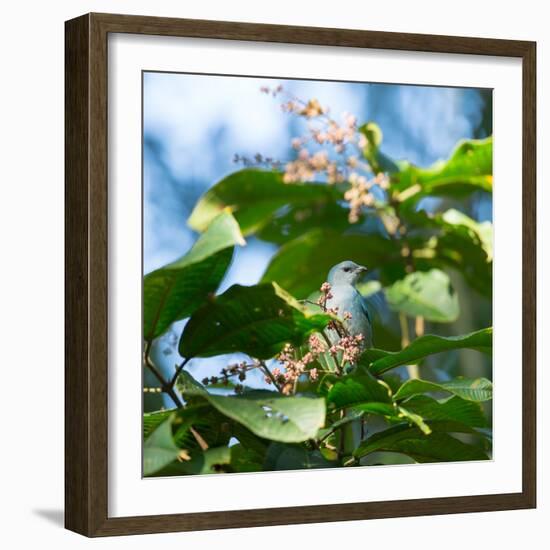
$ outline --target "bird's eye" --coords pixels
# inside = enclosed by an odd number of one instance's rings
[[[343,269],[345,273],[346,272],[350,272],[351,268],[347,267]]]

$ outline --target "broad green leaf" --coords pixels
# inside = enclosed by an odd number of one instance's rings
[[[330,389],[327,395],[327,403],[337,408],[355,407],[364,404],[370,404],[374,403],[378,410],[393,412],[393,405],[388,410],[387,405],[392,403],[391,395],[391,391],[387,385],[382,381],[378,380],[367,372],[363,371],[356,374],[347,375],[338,380]],[[386,403],[386,407],[379,406]]]
[[[180,455],[180,450],[175,444],[172,437],[172,416],[170,416],[158,426],[145,441],[143,447],[143,476],[149,476],[162,469],[176,459]]]
[[[154,476],[171,476],[212,474],[223,473],[232,471],[230,464],[231,462],[231,449],[227,446],[223,446],[208,449],[204,451],[196,449],[189,453],[185,452],[180,453],[180,459],[173,461],[162,469],[156,472]]]
[[[488,422],[484,415],[480,404],[472,401],[467,401],[456,396],[443,400],[436,400],[430,397],[423,395],[418,395],[412,397],[402,404],[401,408],[407,411],[417,415],[425,421],[447,421],[458,422],[470,427],[484,428],[488,426]]]
[[[446,351],[466,348],[473,349],[490,354],[492,350],[492,327],[459,336],[444,337],[433,335],[426,335],[416,339],[409,346],[398,352],[389,352],[374,348],[366,350],[360,358],[360,365],[369,366],[370,372],[377,375],[395,367],[402,365],[416,363],[421,359],[429,355]]]
[[[231,462],[231,449],[226,446],[221,447],[211,448],[202,452],[194,452],[191,456],[191,460],[180,462],[179,467],[183,472],[191,475],[204,474],[212,474],[221,473],[227,470]]]
[[[272,443],[268,449],[264,465],[264,470],[268,471],[306,469],[325,468],[335,467],[337,463],[326,460],[319,451],[312,451],[296,445],[286,445],[279,443]]]
[[[195,312],[184,329],[179,345],[179,352],[184,357],[210,356],[236,352],[243,352],[260,359],[271,358],[284,347],[285,343],[291,343],[298,346],[312,333],[323,329],[332,317],[325,314],[312,313],[275,283],[269,283],[248,287],[235,285],[203,307]]]
[[[449,226],[463,226],[475,233],[487,255],[487,261],[492,261],[493,255],[493,225],[490,221],[481,222],[477,222],[465,214],[455,209],[450,209],[441,214],[441,219]]]
[[[405,275],[399,247],[395,242],[378,235],[343,235],[328,229],[315,229],[283,245],[273,258],[262,278],[262,282],[274,281],[298,298],[306,298],[313,292],[317,291],[326,278],[329,271],[335,264],[347,259],[351,259],[369,268],[395,271],[392,281]]]
[[[240,443],[230,446],[231,456],[231,467],[234,472],[255,472],[262,471],[265,457],[264,455],[252,449],[247,448]]]
[[[429,424],[431,430],[431,434],[424,434],[417,426],[401,425],[373,434],[357,448],[354,454],[357,458],[361,458],[371,453],[380,451],[395,452],[406,454],[418,462],[429,462],[485,460],[489,457],[479,447],[464,443],[445,432],[448,425],[435,423]]]
[[[285,397],[273,392],[261,392],[257,394],[252,393],[239,396],[223,396],[208,394],[207,399],[217,410],[226,416],[240,423],[258,436],[269,440],[290,443],[302,442],[315,437],[319,428],[325,423],[325,402],[324,398],[302,397]]]
[[[387,300],[392,309],[413,317],[422,315],[427,321],[446,323],[455,321],[459,314],[459,305],[457,296],[446,273],[438,269],[433,269],[426,272],[419,271],[411,273],[401,280],[396,282],[385,290]]]
[[[147,413],[143,414],[143,439],[144,441],[155,431],[158,426],[174,413],[176,409],[172,409],[168,410],[164,410]]]
[[[261,229],[257,235],[260,239],[270,242],[281,244],[291,241],[314,229],[330,227],[331,231],[342,232],[350,226],[348,219],[349,210],[334,200],[321,199],[304,203],[297,203],[281,210]]]
[[[242,230],[245,235],[255,232],[268,223],[275,212],[286,205],[295,203],[322,202],[336,202],[343,193],[336,188],[318,183],[302,183],[284,184],[283,179],[283,174],[279,172],[250,169],[246,169],[231,174],[209,189],[198,201],[188,221],[189,226],[198,231],[204,231],[211,221],[221,212],[228,209],[234,214]]]
[[[465,140],[459,143],[448,160],[437,162],[429,168],[420,168],[406,162],[399,162],[400,171],[392,175],[392,188],[400,193],[397,199],[402,201],[409,200],[415,201],[423,196],[430,195],[458,197],[462,197],[471,192],[480,190],[492,192],[492,137],[481,140]]]
[[[405,399],[414,395],[430,392],[447,392],[458,396],[465,400],[482,402],[492,399],[493,388],[491,382],[485,378],[472,379],[468,378],[457,378],[447,382],[435,382],[418,379],[407,380],[398,390],[393,397],[397,401]]]
[[[237,223],[230,213],[224,212],[214,219],[206,232],[202,234],[188,253],[177,261],[154,271],[144,276],[143,297],[143,316],[144,338],[150,341],[165,332],[173,322],[187,317],[204,302],[208,295],[217,289],[231,261],[234,244],[245,245]]]
[[[383,140],[383,135],[382,131],[378,125],[372,121],[359,126],[359,131],[364,135],[367,140],[367,145],[363,150],[363,154],[365,158],[369,163],[375,173],[383,172],[387,172],[391,173],[396,172],[400,169],[395,162],[380,151],[380,147]]]

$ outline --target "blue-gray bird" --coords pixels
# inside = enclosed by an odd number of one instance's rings
[[[330,292],[332,296],[327,302],[327,308],[338,308],[338,317],[343,319],[346,312],[350,313],[352,318],[343,321],[351,335],[363,334],[364,339],[363,348],[370,348],[373,344],[372,318],[367,301],[356,289],[355,285],[368,269],[352,261],[347,260],[333,266],[328,275],[327,281],[331,286]],[[336,342],[339,336],[333,330],[329,330],[327,335],[332,342]]]

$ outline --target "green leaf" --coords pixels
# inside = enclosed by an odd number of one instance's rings
[[[143,414],[143,439],[144,441],[155,431],[158,426],[174,413],[177,409],[172,409],[168,410],[164,410],[147,413]]]
[[[262,278],[262,282],[275,281],[298,298],[306,298],[313,292],[317,291],[326,278],[329,271],[335,264],[347,259],[352,259],[362,265],[373,268],[395,270],[395,278],[399,278],[405,275],[399,248],[395,242],[378,235],[343,235],[328,229],[315,229],[283,245],[273,258]]]
[[[422,315],[427,321],[446,323],[455,321],[459,314],[459,306],[457,294],[452,287],[448,274],[438,269],[433,269],[426,272],[419,271],[411,273],[401,280],[396,282],[385,290],[387,300],[392,309],[413,317]]]
[[[355,407],[359,405],[374,404],[374,408],[384,414],[390,414],[394,413],[393,406],[387,406],[392,403],[391,395],[391,391],[387,385],[382,381],[378,380],[368,373],[363,371],[357,374],[354,373],[343,377],[336,382],[330,389],[327,395],[327,403],[337,408]]]
[[[395,401],[403,400],[414,395],[430,392],[447,392],[458,396],[465,400],[481,402],[492,399],[492,384],[488,379],[484,378],[470,379],[472,378],[457,378],[447,382],[435,382],[418,379],[407,380],[398,390],[394,396]]]
[[[263,470],[264,456],[252,449],[248,449],[240,443],[230,446],[231,456],[231,466],[233,471],[238,472],[256,472]]]
[[[221,473],[226,471],[231,462],[231,449],[226,446],[221,447],[211,448],[205,451],[193,453],[190,461],[183,461],[179,464],[179,468],[183,472],[191,475],[206,474],[212,474]]]
[[[417,427],[423,434],[428,435],[432,432],[431,428],[424,421],[423,417],[416,413],[411,410],[407,409],[403,407],[398,407],[398,418],[404,418]]]
[[[231,174],[209,189],[198,201],[188,221],[189,226],[198,231],[203,231],[218,214],[225,209],[229,209],[235,216],[242,230],[245,235],[255,232],[268,223],[275,212],[286,205],[296,203],[319,202],[335,202],[341,197],[342,192],[336,188],[317,183],[302,183],[284,184],[283,179],[283,174],[279,172],[250,169],[246,169]]]
[[[383,172],[387,172],[391,173],[396,172],[400,169],[395,162],[380,151],[380,147],[383,140],[383,135],[382,131],[378,125],[371,121],[359,127],[359,131],[367,138],[367,144],[363,151],[363,155],[370,165],[375,173]]]
[[[487,255],[487,260],[488,262],[492,261],[493,255],[493,225],[490,221],[481,222],[477,222],[465,214],[455,209],[449,209],[441,215],[442,221],[449,226],[461,226],[466,228],[473,232],[481,244]]]
[[[145,339],[150,341],[165,332],[174,321],[188,317],[198,307],[204,302],[208,295],[217,289],[232,259],[233,246],[237,244],[244,245],[244,241],[237,223],[230,213],[224,212],[214,219],[206,232],[201,235],[189,252],[177,261],[154,271],[144,277],[143,298],[143,322]]]
[[[282,349],[286,342],[299,346],[311,333],[322,330],[331,319],[329,315],[312,313],[275,283],[270,283],[249,287],[235,285],[203,307],[195,312],[184,329],[179,345],[179,352],[185,358],[201,356],[205,357],[227,353],[242,352],[261,359],[270,358]]]
[[[401,408],[417,415],[425,421],[447,421],[458,422],[470,427],[483,428],[488,426],[488,422],[484,415],[480,404],[472,401],[468,401],[456,396],[443,400],[439,401],[424,395],[416,395],[405,402]]]
[[[306,232],[316,229],[330,227],[331,231],[342,232],[349,228],[349,209],[342,206],[335,200],[320,199],[304,203],[298,203],[283,209],[279,212],[261,229],[257,235],[260,239],[278,244],[282,244],[300,237]]]
[[[420,198],[427,195],[463,197],[471,192],[480,190],[492,192],[492,137],[481,140],[464,140],[459,143],[448,160],[437,162],[429,168],[420,168],[406,162],[399,162],[400,171],[392,175],[392,188],[401,192],[397,199],[402,201],[407,200],[416,201]]]
[[[396,452],[408,455],[416,461],[421,463],[427,462],[483,460],[488,459],[486,453],[477,446],[466,444],[442,431],[448,427],[444,423],[440,426],[436,423],[430,424],[431,434],[424,434],[417,426],[401,425],[374,434],[361,444],[356,450],[354,454],[356,458],[362,458],[373,452]]]
[[[175,444],[172,437],[172,416],[170,416],[158,426],[144,442],[143,451],[143,476],[149,476],[160,470],[172,462],[178,457],[180,450]]]
[[[272,443],[268,449],[264,465],[264,470],[271,471],[306,469],[325,468],[334,467],[338,463],[326,460],[319,451],[312,451],[296,445],[284,445],[280,443]]]
[[[433,335],[426,335],[416,339],[409,346],[398,352],[389,352],[374,348],[366,350],[361,356],[360,365],[369,366],[370,372],[377,375],[397,366],[416,363],[421,359],[429,355],[446,351],[466,348],[473,349],[490,354],[492,350],[492,327],[459,336],[444,337]]]
[[[291,443],[302,442],[315,437],[318,430],[325,423],[325,398],[299,397],[285,397],[273,392],[251,392],[241,396],[223,396],[208,394],[207,399],[217,410],[226,416],[240,423],[258,436],[270,440]]]

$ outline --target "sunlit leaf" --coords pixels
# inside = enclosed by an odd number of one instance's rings
[[[299,203],[334,202],[341,198],[342,192],[336,188],[316,183],[300,183],[284,184],[282,172],[246,169],[231,174],[209,189],[198,201],[188,221],[189,226],[198,231],[204,231],[211,221],[221,212],[228,209],[233,213],[245,235],[255,232],[262,228],[280,208],[290,204]]]
[[[467,348],[490,354],[492,350],[492,327],[464,335],[447,337],[432,335],[426,335],[416,339],[408,346],[399,352],[390,352],[374,348],[366,350],[361,357],[360,364],[368,367],[373,374],[380,374],[388,370],[401,365],[417,363],[421,359],[429,355],[451,350]]]
[[[457,296],[446,273],[436,268],[426,272],[413,272],[400,281],[396,281],[393,285],[385,289],[386,298],[391,308],[410,316],[422,316],[428,321],[445,323],[455,321],[459,314],[459,305]]]
[[[172,437],[172,417],[170,416],[161,423],[151,434],[145,441],[143,447],[143,476],[149,476],[160,470],[172,462],[178,457],[180,450],[175,444]]]
[[[323,398],[303,397],[285,397],[273,392],[256,395],[228,396],[208,395],[207,399],[218,411],[243,425],[256,435],[270,440],[290,443],[295,442],[301,442],[315,437],[318,430],[325,422],[325,402]]]
[[[468,426],[480,428],[487,427],[488,423],[484,415],[480,404],[472,401],[468,401],[456,396],[443,400],[436,400],[425,395],[417,395],[408,399],[401,407],[402,408],[417,415],[425,421],[450,421],[462,423]]]
[[[417,201],[421,197],[428,195],[462,197],[474,191],[492,191],[492,176],[493,172],[492,163],[492,137],[481,140],[465,140],[459,143],[448,160],[437,162],[429,168],[420,168],[406,162],[399,163],[400,172],[392,174],[392,187],[395,191],[399,191],[398,199],[402,201],[409,200]]]
[[[458,396],[465,400],[482,402],[492,399],[493,388],[491,382],[485,378],[478,378],[474,379],[468,378],[457,378],[447,382],[435,382],[418,379],[412,379],[405,382],[398,390],[394,396],[395,400],[402,400],[415,395],[430,392],[447,392]]]

